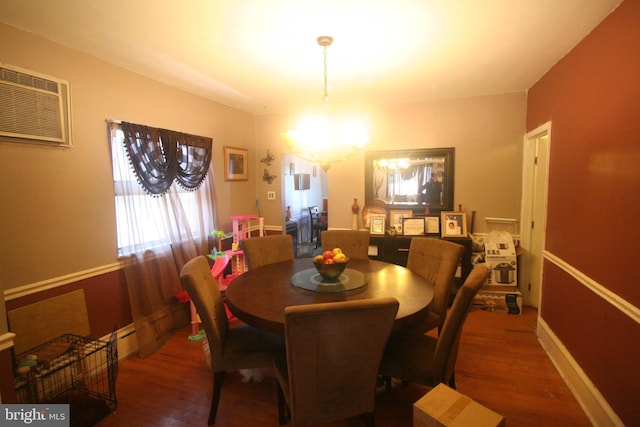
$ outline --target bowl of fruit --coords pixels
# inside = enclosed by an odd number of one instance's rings
[[[342,251],[339,247],[334,249],[325,251],[321,254],[314,257],[313,260],[314,265],[319,274],[323,277],[324,281],[337,281],[345,269],[349,259]]]

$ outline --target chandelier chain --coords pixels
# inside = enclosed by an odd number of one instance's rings
[[[325,108],[327,108],[329,100],[328,93],[328,85],[327,80],[328,82],[327,63],[327,47],[326,45],[323,47],[324,51],[324,94],[323,99],[325,106]]]

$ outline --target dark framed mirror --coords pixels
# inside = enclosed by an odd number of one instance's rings
[[[413,149],[365,152],[365,204],[371,206],[380,206],[384,204],[387,209],[398,209],[411,210],[417,214],[424,213],[428,203],[430,211],[434,214],[443,211],[453,211],[454,189],[455,148],[425,148],[423,149]]]

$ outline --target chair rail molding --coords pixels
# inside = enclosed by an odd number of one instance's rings
[[[605,300],[625,314],[636,322],[640,324],[640,309],[600,284],[560,258],[550,252],[545,250],[543,253],[543,257],[576,279],[580,283]]]
[[[14,339],[16,335],[16,334],[11,332],[7,332],[1,335],[0,336],[0,352],[8,349],[13,347],[14,345]]]
[[[113,263],[105,265],[45,280],[4,290],[4,299],[7,301],[33,294],[46,290],[62,286],[82,280],[121,269],[122,263]]]

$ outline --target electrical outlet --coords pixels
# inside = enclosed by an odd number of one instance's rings
[[[275,200],[276,198],[275,191],[268,191],[267,194],[267,200]]]

